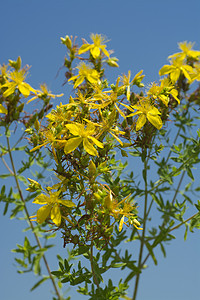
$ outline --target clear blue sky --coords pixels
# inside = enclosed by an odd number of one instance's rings
[[[52,92],[57,93],[68,91],[67,87],[62,88],[63,73],[56,78],[57,71],[62,66],[66,48],[60,42],[60,37],[64,37],[66,34],[85,38],[89,40],[90,33],[102,33],[109,39],[108,48],[115,50],[115,54],[119,59],[120,68],[113,71],[113,81],[117,74],[127,73],[130,69],[134,74],[142,69],[146,75],[145,82],[151,82],[158,79],[158,71],[166,61],[167,56],[177,51],[177,42],[186,41],[196,42],[195,48],[200,50],[200,0],[170,0],[166,1],[158,0],[146,1],[123,0],[103,0],[99,1],[91,0],[78,0],[74,1],[60,0],[5,0],[1,4],[0,64],[7,63],[8,59],[15,59],[20,55],[24,64],[32,65],[29,81],[36,89],[42,81],[47,83]],[[187,242],[183,242],[183,232],[179,230],[177,240],[167,247],[167,256],[165,260],[158,252],[158,264],[156,268],[150,260],[149,267],[144,273],[140,282],[140,288],[137,300],[179,300],[198,299],[199,295],[200,275],[200,231],[189,235]],[[1,236],[0,275],[0,298],[4,300],[32,300],[39,299],[48,300],[52,298],[49,292],[49,285],[45,284],[34,292],[30,293],[29,290],[36,280],[32,275],[18,275],[14,266],[14,255],[9,251],[19,243],[23,243],[22,223],[15,221],[10,221],[7,216],[3,217],[1,212],[3,208],[0,203],[0,232]],[[62,249],[62,243],[57,240],[57,251],[64,255],[67,252]],[[56,261],[52,252],[50,258],[52,265],[56,270]],[[79,299],[74,296],[72,300]]]

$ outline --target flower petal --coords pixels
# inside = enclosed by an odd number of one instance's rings
[[[90,50],[90,51],[92,55],[95,59],[99,57],[100,53],[100,51],[99,47],[94,47],[94,48]]]
[[[46,220],[49,215],[52,208],[51,205],[46,205],[42,207],[37,211],[37,221],[40,225],[41,224]]]
[[[67,141],[66,142],[64,147],[64,151],[66,155],[67,154],[75,150],[79,145],[82,141],[82,137],[75,137],[77,138],[72,138]]]
[[[90,44],[83,44],[80,48],[78,52],[78,54],[81,54],[88,51],[89,50],[94,46]]]
[[[0,113],[8,114],[7,113],[8,111],[7,110],[1,103],[0,106]]]
[[[157,115],[153,115],[149,113],[148,115],[147,113],[147,117],[150,123],[154,126],[159,130],[161,129],[163,124],[162,123],[162,119]]]
[[[78,124],[78,123],[76,124],[70,124],[64,125],[68,128],[66,129],[69,129],[70,133],[76,136],[78,135],[79,137],[84,129],[84,125],[82,124]]]
[[[55,204],[51,211],[51,218],[54,223],[58,226],[60,226],[61,222],[61,216],[60,209],[58,204]]]
[[[72,201],[68,200],[60,200],[59,198],[58,202],[67,207],[76,207],[76,206]]]
[[[144,125],[146,122],[146,118],[145,114],[141,114],[138,118],[136,125],[136,131],[140,130]]]
[[[44,194],[42,194],[38,195],[34,200],[33,203],[38,204],[42,204],[42,205],[50,203],[50,198]]]
[[[103,143],[102,143],[95,138],[91,136],[87,137],[92,140],[99,148],[104,148],[104,147]]]
[[[121,232],[123,226],[124,220],[124,216],[122,216],[122,217],[119,224],[119,232]]]
[[[85,151],[91,155],[96,156],[98,156],[98,152],[97,151],[89,141],[87,138],[84,138],[83,140],[83,144]]]

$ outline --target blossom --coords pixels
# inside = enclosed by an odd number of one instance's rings
[[[184,58],[182,57],[176,56],[178,57],[172,58],[171,63],[171,65],[165,65],[160,69],[159,74],[161,76],[167,74],[169,74],[172,83],[175,83],[178,79],[182,72],[186,78],[190,81],[191,81],[190,73],[193,73],[193,68],[185,63]]]
[[[116,116],[116,111],[117,110],[113,109],[109,116],[105,119],[102,115],[101,110],[100,111],[101,119],[102,119],[101,123],[93,123],[85,119],[85,121],[98,127],[100,127],[102,128],[99,133],[98,136],[99,137],[105,132],[109,132],[123,147],[123,142],[120,140],[118,136],[119,134],[123,135],[126,133],[124,132],[119,130],[117,126],[114,126],[114,129],[113,126],[115,122]]]
[[[178,92],[170,82],[171,81],[167,78],[165,78],[161,80],[160,86],[155,83],[153,83],[147,93],[148,96],[153,98],[154,100],[158,99],[162,101],[165,105],[166,106],[168,106],[169,100],[169,95],[173,96],[180,105],[180,100],[177,98]]]
[[[185,40],[185,42],[182,42],[178,44],[180,49],[183,51],[181,52],[179,52],[174,54],[168,57],[171,58],[178,57],[178,56],[184,59],[187,57],[187,56],[195,59],[199,56],[200,56],[200,51],[193,50],[192,48],[194,44],[194,43],[189,42],[188,44]]]
[[[2,96],[7,97],[14,93],[16,88],[18,88],[18,89],[24,97],[28,97],[30,94],[30,92],[37,92],[27,83],[23,81],[26,79],[25,70],[21,70],[19,71],[14,71],[9,74],[8,77],[11,81],[7,80],[7,82],[0,87],[2,88],[6,87],[7,88],[4,92]]]
[[[157,108],[152,105],[148,99],[145,99],[138,102],[140,103],[129,107],[129,110],[135,111],[133,109],[137,110],[137,112],[131,114],[126,117],[130,117],[139,114],[139,116],[136,125],[136,131],[140,130],[143,127],[147,120],[147,118],[149,122],[158,129],[161,129],[162,127],[162,120],[159,115],[161,115],[161,114]]]
[[[92,136],[95,132],[95,127],[93,124],[89,123],[86,128],[84,128],[84,124],[76,123],[72,123],[74,124],[69,124],[65,125],[72,135],[73,135],[77,137],[73,137],[66,141],[64,148],[65,153],[67,154],[73,151],[83,142],[83,146],[86,152],[94,156],[98,156],[98,152],[97,151],[92,144],[91,141],[95,144],[100,148],[103,148],[103,144],[97,140],[97,139]]]
[[[27,104],[38,98],[44,99],[42,98],[50,97],[54,99],[56,98],[54,97],[62,97],[64,94],[55,95],[50,92],[52,91],[48,91],[46,84],[41,84],[40,87],[41,90],[34,91],[36,92],[36,95],[29,100],[28,100]]]
[[[127,225],[124,220],[125,218],[126,217],[127,217],[130,224],[131,224],[138,229],[142,230],[143,229],[139,227],[140,225],[139,221],[136,220],[133,213],[132,212],[135,208],[128,199],[129,199],[130,195],[129,195],[123,199],[119,202],[116,201],[113,197],[111,189],[108,193],[107,191],[107,195],[104,199],[104,203],[105,209],[107,209],[112,216],[116,219],[119,219],[120,216],[119,227],[119,231],[121,231],[123,227],[123,224]]]
[[[136,74],[134,78],[133,78],[131,82],[130,81],[131,76],[131,72],[129,69],[127,77],[126,75],[123,75],[121,78],[121,80],[122,81],[124,88],[125,86],[127,90],[126,95],[127,93],[127,99],[129,102],[130,98],[130,94],[131,96],[130,90],[130,86],[133,85],[137,85],[138,87],[142,87],[145,85],[141,83],[142,79],[146,76],[144,75],[142,75],[143,70],[142,70]]]
[[[99,76],[98,72],[90,67],[91,66],[86,64],[86,63],[83,62],[77,67],[79,71],[78,75],[72,76],[68,81],[74,80],[75,81],[74,86],[74,88],[77,88],[85,79],[89,81],[92,84],[96,84],[98,82]]]
[[[60,208],[60,204],[61,204],[69,208],[75,207],[76,206],[72,201],[59,199],[59,196],[60,192],[53,192],[53,194],[50,190],[49,195],[49,196],[42,194],[38,195],[34,200],[33,203],[38,204],[44,205],[37,211],[37,215],[30,218],[32,218],[36,217],[37,223],[41,224],[50,216],[53,222],[58,226],[60,226],[62,217],[61,215]]]
[[[102,45],[102,42],[104,42],[104,38],[99,34],[91,34],[91,36],[90,36],[93,42],[93,44],[83,44],[80,48],[78,54],[81,54],[90,50],[91,55],[95,58],[95,59],[99,57],[101,51],[107,56],[109,57],[109,53],[108,52],[105,48],[106,48],[106,45]]]

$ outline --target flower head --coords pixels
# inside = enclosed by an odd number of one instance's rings
[[[171,58],[178,57],[178,56],[183,58],[184,60],[187,56],[188,57],[196,59],[199,55],[200,57],[200,51],[197,51],[192,49],[194,44],[194,43],[189,42],[189,43],[185,41],[178,44],[179,45],[179,49],[183,51],[181,52],[179,52],[174,54],[168,57]]]
[[[98,72],[91,67],[92,66],[85,64],[87,63],[82,62],[77,68],[79,71],[78,75],[72,76],[68,81],[74,80],[75,81],[74,86],[74,88],[77,88],[85,79],[89,81],[92,84],[96,84],[98,82],[99,76]]]
[[[133,111],[133,109],[137,110],[137,112],[133,113],[128,116],[129,117],[139,114],[139,116],[136,125],[136,131],[140,130],[143,127],[147,120],[147,118],[149,122],[158,129],[158,130],[162,128],[162,120],[159,115],[161,115],[161,114],[157,108],[151,104],[149,100],[148,99],[144,99],[139,102],[139,104],[134,105],[129,108],[129,109]]]
[[[8,77],[11,81],[7,80],[7,82],[1,86],[2,88],[6,87],[7,88],[4,92],[2,96],[7,97],[14,93],[16,88],[18,88],[18,89],[24,97],[28,97],[30,94],[30,92],[36,92],[28,83],[24,82],[24,81],[26,77],[25,70],[21,69],[23,70],[18,71],[14,71],[9,74]]]
[[[180,104],[180,100],[177,98],[178,92],[174,87],[174,86],[170,81],[168,78],[164,78],[163,80],[162,78],[160,85],[158,85],[155,83],[153,83],[149,90],[148,89],[147,95],[155,100],[158,99],[164,103],[166,107],[167,106],[168,106],[169,101],[169,97],[170,95],[174,97],[179,104]]]
[[[80,48],[78,54],[81,54],[90,50],[91,55],[92,55],[94,59],[98,58],[101,52],[102,51],[105,55],[109,57],[109,53],[108,52],[105,48],[106,48],[106,45],[102,45],[103,41],[104,43],[104,38],[99,34],[91,34],[91,36],[90,36],[93,42],[93,44],[83,44]]]
[[[49,195],[49,196],[42,194],[38,195],[32,203],[44,205],[37,211],[37,215],[30,218],[32,218],[36,217],[37,223],[41,224],[50,216],[53,222],[58,226],[60,226],[62,217],[61,214],[60,208],[60,204],[61,204],[69,208],[75,207],[76,206],[72,201],[59,199],[59,196],[60,192],[53,192],[53,194],[50,190]]]
[[[84,124],[75,123],[73,124],[67,124],[66,126],[72,135],[76,136],[77,137],[73,137],[66,141],[64,148],[65,153],[67,154],[72,152],[73,151],[83,142],[83,146],[86,152],[94,156],[98,156],[98,152],[97,151],[92,144],[91,141],[97,146],[101,148],[103,148],[103,144],[96,139],[96,138],[91,135],[95,135],[95,127],[93,124],[89,123],[86,128],[84,128]]]
[[[178,57],[172,58],[171,63],[171,65],[165,65],[160,69],[159,74],[161,76],[167,74],[169,74],[172,83],[175,83],[179,78],[181,74],[182,72],[186,78],[190,81],[191,81],[191,78],[190,73],[193,74],[193,68],[189,65],[185,64],[185,62],[184,57],[180,56],[176,56]]]

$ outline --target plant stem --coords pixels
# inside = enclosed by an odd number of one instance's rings
[[[27,222],[28,222],[35,237],[39,249],[42,249],[42,247],[36,232],[34,232],[34,226],[30,220],[30,216],[27,208],[26,203],[23,197],[22,193],[17,176],[17,175],[14,163],[10,146],[9,138],[7,137],[6,136],[7,140],[8,151],[12,167],[12,172],[15,179],[16,185],[17,185],[17,189],[19,193],[22,203],[23,201],[24,206],[24,210],[27,218]],[[56,283],[51,273],[51,271],[46,258],[44,254],[43,255],[43,260],[48,273],[53,285],[55,292],[58,297],[58,299],[61,299],[61,297],[57,288]]]
[[[91,241],[90,257],[91,269],[93,276],[94,283],[96,284],[99,289],[99,285],[97,277],[94,270],[93,261],[93,241]]]
[[[169,232],[173,231],[173,230],[177,229],[181,226],[189,221],[195,217],[199,214],[199,212],[195,214],[187,219],[183,221],[179,224],[170,229]]]
[[[148,159],[146,156],[144,163],[144,174],[145,190],[145,201],[144,206],[143,221],[143,225],[142,236],[140,240],[141,244],[140,245],[139,257],[138,262],[138,268],[141,269],[142,267],[142,260],[143,252],[145,241],[146,226],[147,216],[147,203],[148,199],[147,174],[147,163]],[[139,281],[141,273],[140,271],[136,276],[136,278],[134,292],[132,300],[136,300],[137,293],[139,284]]]

